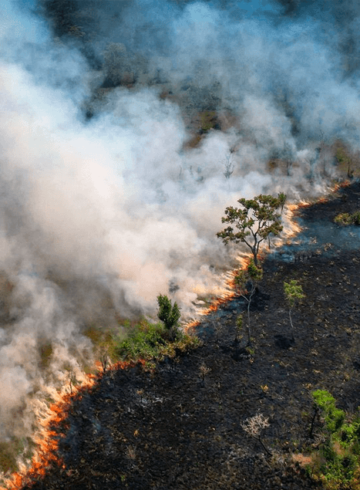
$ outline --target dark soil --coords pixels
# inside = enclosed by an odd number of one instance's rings
[[[359,352],[360,330],[360,249],[359,228],[349,227],[345,229],[333,224],[333,219],[339,212],[356,212],[360,195],[360,184],[354,184],[327,202],[304,208],[298,217],[305,228],[299,239],[301,243],[290,245],[268,256],[264,264],[264,278],[252,306],[253,346],[255,352],[251,357],[241,343],[235,341],[235,320],[244,305],[240,299],[235,299],[205,319],[198,329],[204,340],[203,346],[183,356],[160,364],[154,373],[145,373],[138,367],[125,371],[108,372],[94,389],[73,404],[68,420],[69,428],[60,442],[60,454],[64,459],[66,468],[50,467],[44,479],[33,484],[32,489],[158,489],[210,490],[229,489],[308,489],[314,486],[299,466],[291,462],[291,454],[298,452],[308,453],[316,444],[316,439],[308,438],[312,414],[312,391],[319,388],[329,390],[338,401],[338,406],[351,413],[360,403],[360,356]],[[291,332],[283,291],[283,281],[298,278],[307,297],[293,310],[294,332]],[[241,427],[243,420],[258,413],[270,418],[270,427],[264,431],[263,443],[273,453],[270,457],[258,442],[247,435]],[[211,370],[203,378],[200,369],[203,365]]]

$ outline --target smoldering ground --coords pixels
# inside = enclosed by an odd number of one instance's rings
[[[359,109],[357,63],[344,64],[350,55],[342,45],[347,34],[353,41],[353,55],[356,59],[357,45],[355,23],[358,13],[354,5],[351,22],[339,25],[329,22],[335,11],[330,8],[323,15],[310,8],[309,15],[278,3],[134,2],[19,1],[7,0],[1,5],[0,90],[0,202],[1,325],[0,336],[0,417],[2,437],[32,432],[32,404],[40,392],[66,381],[65,363],[80,377],[82,360],[91,360],[91,342],[81,334],[88,324],[109,325],[118,317],[155,313],[157,294],[167,294],[171,283],[172,296],[181,306],[184,317],[192,315],[197,294],[219,293],[223,285],[220,273],[235,264],[236,250],[227,250],[215,236],[220,227],[224,208],[242,197],[249,198],[260,193],[285,191],[294,198],[320,194],[336,174],[332,144],[337,137],[355,153],[358,149]],[[200,144],[189,147],[197,112],[216,111],[223,121],[218,129],[203,127]],[[268,171],[270,158],[288,161],[288,171]],[[41,347],[51,344],[51,362],[44,367],[41,362]]]

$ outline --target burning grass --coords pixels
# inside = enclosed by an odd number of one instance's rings
[[[143,395],[138,404],[140,417],[134,417],[132,412],[119,410],[122,423],[121,445],[112,453],[121,456],[120,446],[125,455],[120,464],[116,459],[115,468],[121,467],[121,478],[126,477],[127,482],[134,478],[133,459],[145,461],[147,468],[159,461],[163,464],[162,454],[156,452],[160,446],[158,434],[163,434],[162,445],[176,448],[178,444],[168,443],[168,433],[173,437],[173,427],[176,423],[180,434],[184,429],[183,420],[197,416],[194,411],[194,399],[201,386],[201,396],[202,410],[212,409],[193,420],[197,429],[204,420],[203,437],[207,448],[221,440],[208,438],[208,426],[222,428],[222,434],[230,434],[228,443],[233,444],[236,437],[232,424],[224,430],[225,421],[238,421],[240,403],[243,415],[251,418],[254,414],[254,401],[259,398],[264,414],[272,421],[276,419],[279,432],[268,436],[275,448],[271,453],[284,455],[281,444],[289,445],[288,441],[296,439],[296,449],[308,453],[307,428],[299,414],[311,408],[308,390],[324,386],[333,391],[339,398],[339,387],[345,390],[344,398],[348,398],[351,382],[356,386],[357,374],[351,370],[353,358],[344,360],[343,355],[350,356],[349,344],[354,336],[354,352],[358,352],[356,338],[356,313],[353,307],[353,284],[357,283],[357,274],[353,262],[358,260],[358,254],[347,258],[344,266],[335,270],[335,263],[314,256],[311,260],[295,264],[264,262],[265,278],[262,287],[266,291],[271,291],[271,301],[261,308],[261,297],[254,305],[254,321],[256,337],[256,350],[262,354],[250,359],[248,365],[236,358],[236,348],[233,343],[227,342],[234,332],[233,310],[218,317],[223,319],[215,324],[219,334],[220,348],[205,344],[194,356],[186,356],[183,362],[176,365],[179,370],[189,363],[187,380],[195,379],[193,391],[189,390],[188,396],[182,388],[174,390],[168,382],[171,370],[156,369],[159,376],[164,375],[164,383],[157,377],[144,376]],[[134,393],[132,379],[140,379],[139,369],[121,378],[120,371],[139,362],[136,358],[141,357],[141,365],[147,368],[152,358],[162,359],[166,356],[172,357],[180,350],[186,350],[189,346],[185,337],[170,338],[163,326],[142,319],[136,322],[120,322],[116,328],[104,330],[95,326],[90,327],[85,334],[93,340],[95,351],[105,350],[113,363],[111,367],[123,381],[121,388],[128,382],[130,393]],[[278,286],[290,278],[303,279],[309,300],[299,307],[300,327],[296,326],[296,343],[289,348],[273,339],[286,334],[288,326],[287,316],[283,310],[283,295]],[[208,298],[203,310],[212,311],[233,297],[233,285],[234,273],[228,273],[226,278],[228,291],[222,298]],[[328,202],[314,208],[319,213],[327,213],[326,218],[331,221],[334,209],[346,211],[350,201],[357,202],[357,195],[348,201]],[[87,442],[94,445],[96,459],[89,453],[88,469],[99,460],[98,443],[89,431]],[[69,458],[67,473],[76,480],[69,472],[79,470],[88,473],[77,461],[73,465]],[[200,439],[190,434],[192,443],[185,439],[185,452]],[[295,459],[302,465],[314,461],[308,456],[299,456]],[[215,445],[214,458],[209,466],[214,467],[219,459],[219,446]],[[339,285],[332,297],[332,288],[328,289],[329,269],[333,265],[330,286]],[[167,429],[167,413],[175,413],[179,406],[179,416],[172,418]],[[338,366],[339,371],[329,373],[329,359]],[[53,448],[57,447],[51,427],[47,425],[47,437],[55,441]],[[197,383],[193,372],[198,372],[207,381]],[[59,401],[50,410],[66,412]],[[344,312],[349,318],[345,336],[343,330]],[[235,470],[234,477],[238,480],[246,465]],[[106,410],[102,396],[98,398],[101,413]],[[109,417],[109,428],[114,426],[114,408]],[[152,389],[161,402],[151,403]],[[79,423],[78,438],[83,438],[83,425]],[[148,413],[154,410],[154,417],[144,416],[144,405]],[[210,327],[214,329],[214,321],[203,319]],[[344,380],[344,365],[351,375]],[[204,478],[204,471],[200,470],[198,478],[201,482]],[[224,457],[228,457],[229,445],[223,451]],[[225,386],[222,400],[218,391]],[[202,461],[210,460],[207,451]],[[219,471],[227,466],[222,460]],[[121,384],[114,381],[114,391]],[[341,309],[333,309],[340,301]],[[174,374],[174,383],[181,378]],[[191,479],[197,470],[192,467]],[[59,469],[58,478],[65,478]],[[72,402],[73,398],[66,394],[66,399]],[[104,391],[109,390],[108,385],[104,383]],[[237,387],[241,380],[241,394]],[[231,488],[229,484],[217,488]],[[305,421],[312,418],[308,412]],[[169,403],[168,409],[164,410],[165,403]],[[280,488],[278,483],[270,488]],[[105,423],[106,418],[101,418],[101,424]],[[345,274],[351,274],[351,282]],[[159,387],[163,386],[165,395],[161,391]],[[137,405],[133,404],[132,409],[137,410]],[[149,442],[153,436],[154,446]],[[110,457],[106,451],[105,461]],[[52,462],[45,459],[44,465]],[[111,373],[109,383],[115,374]],[[306,212],[314,214],[314,209]],[[216,418],[209,423],[211,416]],[[197,445],[195,455],[199,454]],[[262,471],[259,480],[264,477]],[[171,405],[176,398],[176,405]],[[223,409],[227,415],[223,417]]]
[[[27,460],[31,458],[31,451],[34,446],[34,443],[30,437],[23,438],[19,438],[13,437],[10,441],[4,442],[0,442],[0,470],[4,473],[12,473],[18,470],[17,458],[21,455],[23,459]]]
[[[4,488],[15,489],[21,488],[26,483],[44,476],[47,468],[53,465],[63,465],[62,459],[57,456],[58,442],[66,425],[66,421],[71,404],[74,398],[81,398],[83,391],[91,388],[102,375],[108,366],[114,369],[125,369],[140,364],[146,371],[155,367],[154,361],[161,361],[167,357],[172,358],[181,353],[197,347],[200,343],[199,339],[195,336],[184,333],[177,329],[170,331],[161,323],[151,323],[145,319],[141,319],[137,324],[127,321],[116,329],[102,330],[93,325],[84,332],[94,343],[94,348],[101,360],[96,362],[97,376],[89,374],[82,383],[71,377],[69,381],[69,386],[63,387],[61,392],[55,395],[55,403],[49,403],[46,411],[47,415],[41,415],[39,422],[41,429],[34,439],[35,443],[29,438],[25,440],[15,439],[9,443],[0,443],[0,468],[4,474],[14,473],[9,479],[3,480]],[[42,359],[46,364],[52,353],[51,346],[45,345],[42,354]],[[23,461],[31,458],[31,465],[28,469],[23,463],[19,472],[17,458],[21,453]],[[33,448],[35,453],[31,457]]]
[[[50,464],[63,464],[56,455],[59,435],[64,429],[59,429],[66,419],[70,404],[75,396],[81,395],[81,391],[94,385],[95,381],[109,368],[114,369],[123,369],[134,366],[139,363],[147,370],[155,368],[154,361],[174,357],[178,354],[197,347],[200,343],[197,337],[178,331],[173,335],[159,323],[151,323],[144,318],[136,322],[125,321],[119,322],[116,327],[104,329],[92,324],[84,333],[94,343],[94,354],[99,360],[91,370],[92,374],[97,371],[97,376],[88,376],[88,382],[83,384],[70,383],[56,399],[49,409],[51,413],[48,419],[44,421],[44,428],[38,441],[38,448],[32,462],[32,468],[19,474],[15,474],[9,488],[18,488],[28,478],[43,475]],[[216,310],[236,296],[234,285],[236,270],[226,274],[224,294],[217,298],[206,298],[205,306],[200,313],[207,314]],[[4,450],[4,470],[15,471],[16,458],[12,452],[8,454]],[[43,344],[41,354],[41,363],[46,367],[52,354],[52,346]],[[292,233],[295,234],[301,230],[292,219],[294,212],[299,206],[289,206],[288,217]],[[251,254],[247,254],[239,258],[240,266],[245,268]],[[185,332],[198,325],[199,321],[195,321],[185,326]],[[0,465],[1,463],[1,447],[0,449]]]
[[[95,376],[88,375],[81,385],[75,387],[71,386],[70,392],[68,386],[63,386],[60,392],[54,393],[56,399],[55,403],[51,403],[47,406],[46,415],[42,414],[39,418],[39,422],[40,428],[37,433],[32,439],[28,438],[24,439],[14,440],[12,453],[8,446],[2,450],[0,446],[0,461],[9,466],[8,471],[16,472],[12,474],[10,478],[4,478],[1,483],[5,486],[0,488],[0,490],[10,489],[15,490],[44,476],[47,469],[53,466],[60,466],[64,467],[63,460],[58,456],[57,452],[59,444],[59,439],[64,436],[58,427],[66,428],[66,420],[74,397],[81,398],[84,391],[89,389],[95,385]],[[18,466],[15,456],[16,453],[22,456],[22,463]],[[24,464],[24,460],[32,458],[30,467]]]

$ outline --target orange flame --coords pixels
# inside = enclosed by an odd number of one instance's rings
[[[242,252],[242,254],[237,257],[237,261],[241,264],[239,268],[229,271],[227,279],[225,281],[225,287],[227,291],[219,297],[213,297],[211,303],[208,307],[197,312],[199,315],[204,316],[216,311],[217,311],[220,306],[226,304],[231,300],[240,294],[240,292],[236,290],[235,281],[235,277],[239,270],[243,270],[248,267],[252,254],[250,253]],[[283,239],[278,240],[278,243],[274,246],[278,247],[282,245],[285,241],[301,232],[301,228],[293,219],[296,210],[300,207],[311,205],[309,203],[302,201],[298,203],[289,204],[286,206],[288,214],[290,229],[285,232]],[[193,320],[184,326],[184,330],[187,332],[192,329],[196,328],[200,323],[198,320]],[[267,253],[263,251],[257,255],[261,263],[264,259]]]
[[[336,183],[332,189],[334,193],[335,192],[341,188],[345,188],[351,185],[351,182],[348,180],[346,180],[340,183]]]
[[[54,464],[65,468],[64,460],[55,453],[58,449],[59,445],[57,438],[65,436],[54,429],[67,419],[72,402],[75,398],[80,399],[84,391],[88,390],[92,387],[100,380],[104,373],[103,366],[99,360],[95,363],[98,370],[97,375],[87,374],[87,380],[80,385],[71,387],[71,393],[64,392],[58,394],[58,399],[56,403],[51,404],[48,408],[49,413],[47,417],[40,418],[39,423],[42,427],[34,438],[34,442],[38,445],[36,451],[31,461],[31,466],[13,474],[5,482],[6,487],[0,487],[0,490],[13,490],[18,489],[40,477],[44,477],[47,469]],[[110,370],[125,369],[146,364],[146,360],[140,359],[136,361],[120,361],[109,366],[106,371]]]
[[[72,392],[70,393],[64,391],[59,394],[57,402],[50,405],[48,417],[44,418],[39,421],[42,428],[35,440],[38,446],[31,462],[31,467],[15,473],[5,481],[6,487],[0,487],[0,490],[13,490],[18,489],[26,484],[30,484],[34,479],[44,476],[47,468],[54,464],[65,467],[64,461],[56,454],[59,444],[56,438],[64,437],[64,435],[54,430],[55,427],[64,422],[67,418],[73,399],[81,397],[83,392],[89,389],[93,386],[100,380],[104,373],[104,366],[100,361],[96,361],[95,366],[98,371],[96,375],[86,374],[86,381],[80,385],[72,387]],[[220,306],[227,303],[237,295],[234,279],[239,269],[229,271],[225,284],[227,291],[219,297],[214,297],[210,305],[207,309],[201,311],[199,314],[206,315],[217,310]],[[302,230],[292,219],[296,210],[311,205],[307,202],[302,202],[295,204],[288,204],[287,209],[291,215],[289,219],[291,229],[286,233],[285,238],[296,235]],[[145,365],[146,361],[141,359],[136,361],[120,361],[108,366],[107,370],[127,369],[139,365]],[[250,253],[241,255],[237,259],[240,264],[240,269],[247,268],[251,255]],[[184,326],[185,331],[192,329],[200,324],[200,320],[193,320]],[[349,181],[334,185],[333,192],[343,187],[350,185]],[[263,260],[264,257],[259,255],[259,259]],[[322,198],[321,202],[325,202],[326,198]]]
[[[82,392],[94,385],[97,376],[91,375],[87,375],[87,380],[81,386],[75,387],[71,393],[62,392],[58,395],[59,400],[48,407],[48,416],[41,419],[39,423],[42,427],[34,438],[34,441],[37,445],[37,449],[31,460],[31,466],[13,474],[5,482],[6,487],[0,487],[0,490],[17,489],[45,475],[47,468],[54,464],[65,467],[63,460],[56,454],[59,444],[56,438],[65,436],[58,433],[54,428],[64,421],[68,415],[72,400],[76,397],[81,397]]]

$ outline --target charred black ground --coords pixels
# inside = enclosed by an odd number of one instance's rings
[[[215,489],[309,489],[313,484],[290,458],[292,452],[308,453],[314,443],[308,436],[312,410],[311,392],[317,388],[329,390],[338,401],[338,406],[350,412],[360,405],[360,359],[358,348],[360,337],[360,241],[357,227],[340,228],[332,222],[339,212],[353,212],[360,208],[360,184],[356,183],[332,196],[329,201],[304,208],[298,215],[305,229],[299,238],[302,243],[289,246],[268,256],[264,264],[264,278],[253,306],[252,319],[255,354],[251,357],[235,341],[235,321],[243,306],[241,299],[236,299],[204,319],[199,328],[204,343],[202,347],[181,357],[160,364],[154,373],[145,373],[139,368],[107,373],[95,388],[73,404],[68,421],[70,427],[60,441],[60,454],[65,460],[66,468],[50,467],[44,479],[33,483],[32,489],[158,489],[210,490]],[[292,342],[287,308],[283,297],[283,281],[299,279],[307,298],[294,310],[295,342]],[[246,435],[240,423],[259,412],[270,418],[270,427],[265,431],[264,441],[274,454],[272,458],[266,456],[262,447]],[[205,366],[210,370],[203,381],[200,366]],[[320,234],[326,229],[325,240]]]

